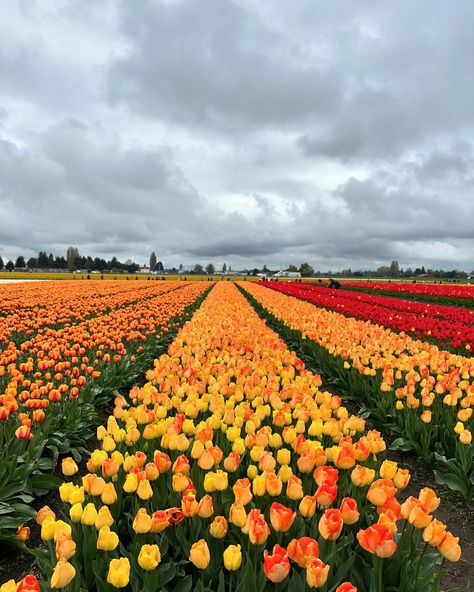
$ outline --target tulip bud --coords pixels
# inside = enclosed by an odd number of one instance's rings
[[[70,564],[65,558],[61,558],[56,565],[51,578],[51,588],[63,588],[69,584],[74,578],[76,574],[76,571],[73,565]]]
[[[160,564],[161,560],[161,556],[159,548],[156,544],[152,545],[142,545],[138,558],[138,562],[140,566],[146,571],[150,571],[155,569]]]
[[[240,545],[229,545],[225,550],[223,554],[223,560],[225,568],[230,571],[235,571],[239,569],[241,565],[242,561],[242,554]]]
[[[62,473],[66,476],[71,476],[77,473],[79,469],[73,458],[69,457],[62,459],[62,463],[61,467],[62,469]]]
[[[216,516],[210,526],[210,534],[215,538],[220,539],[224,538],[227,533],[228,528],[227,521],[224,516]]]
[[[307,583],[310,588],[320,588],[324,586],[327,580],[330,566],[326,564],[319,559],[314,559],[308,563],[306,569],[306,579]]]
[[[94,525],[97,517],[97,511],[93,503],[89,503],[85,506],[81,519],[81,523],[85,525]]]
[[[189,558],[192,563],[199,569],[206,569],[210,562],[210,554],[208,546],[204,539],[201,539],[195,543],[191,546]]]
[[[117,588],[123,588],[129,583],[130,579],[130,561],[126,558],[121,558],[117,559],[112,559],[109,565],[109,568],[107,576],[107,582]]]
[[[115,532],[111,531],[109,526],[103,526],[99,531],[98,535],[97,544],[97,549],[107,551],[112,551],[118,546],[119,542],[119,537]]]

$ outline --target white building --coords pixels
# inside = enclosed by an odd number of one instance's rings
[[[273,275],[273,277],[279,277],[296,278],[300,278],[302,273],[298,272],[292,272],[288,271],[280,270]]]

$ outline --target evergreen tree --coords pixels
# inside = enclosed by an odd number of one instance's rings
[[[157,268],[157,258],[155,252],[152,252],[150,256],[149,263],[150,271],[154,272]]]
[[[0,257],[0,270],[3,270],[4,266],[4,262],[1,256]]]
[[[23,256],[19,256],[16,260],[15,265],[16,268],[25,268],[26,265],[25,260]]]
[[[213,264],[211,263],[209,263],[206,267],[206,273],[209,275],[213,275],[215,272],[215,268]]]
[[[162,261],[158,261],[158,263],[156,265],[156,270],[161,273],[164,271],[164,265]]]
[[[48,256],[46,252],[40,251],[38,255],[38,267],[41,268],[48,268],[49,266],[49,260]]]
[[[222,272],[225,273],[227,272],[227,267],[226,263],[224,263],[222,268]]]
[[[6,265],[6,270],[12,272],[14,268],[15,267],[13,261],[9,259]]]

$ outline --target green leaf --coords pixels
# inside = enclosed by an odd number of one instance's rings
[[[461,479],[456,475],[452,473],[441,474],[439,471],[435,470],[434,473],[437,484],[446,485],[451,489],[457,491],[464,496],[468,495],[467,494],[467,484]]]
[[[169,582],[175,577],[176,569],[174,563],[170,562],[170,563],[160,565],[157,569],[157,573],[159,576],[159,581],[161,586],[165,586]]]
[[[49,490],[58,488],[63,482],[62,478],[52,475],[36,475],[31,478],[31,482],[34,489],[44,489]]]
[[[190,592],[192,588],[193,580],[191,575],[189,575],[179,580],[173,589],[172,592]],[[162,583],[160,577],[160,584]]]
[[[415,447],[414,443],[412,443],[404,438],[401,437],[396,439],[391,443],[390,450],[396,450],[407,451],[411,450]]]
[[[293,573],[288,586],[288,591],[286,592],[299,592],[305,588],[305,582],[296,570],[293,570]]]
[[[24,481],[19,483],[18,482],[10,484],[0,488],[0,501],[6,500],[14,496],[20,492],[24,490],[26,484]]]

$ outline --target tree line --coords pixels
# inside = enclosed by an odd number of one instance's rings
[[[72,272],[77,270],[94,271],[123,271],[129,273],[133,273],[139,270],[140,266],[129,259],[124,262],[119,261],[115,256],[108,260],[99,257],[81,256],[77,248],[71,246],[67,249],[66,256],[55,256],[51,253],[48,255],[45,251],[40,251],[37,257],[31,257],[26,260],[24,256],[18,256],[15,261],[9,260],[5,263],[0,255],[0,270],[14,271],[14,269],[25,270],[66,270]]]

